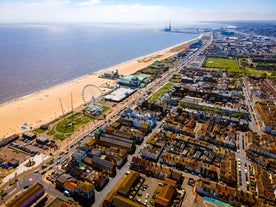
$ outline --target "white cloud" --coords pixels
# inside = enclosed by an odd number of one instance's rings
[[[163,22],[169,18],[173,21],[179,21],[186,22],[184,21],[209,20],[232,20],[239,19],[237,20],[248,19],[276,19],[276,14],[262,13],[229,11],[201,10],[194,10],[182,7],[168,7],[156,5],[143,5],[139,4],[127,5],[121,4],[107,5],[101,4],[101,0],[89,0],[77,3],[72,0],[43,0],[41,1],[10,3],[0,3],[0,23],[31,23],[35,22],[48,23],[76,23],[81,22],[85,23],[102,22],[133,22],[158,21]]]
[[[78,3],[79,6],[93,6],[98,4],[101,3],[101,0],[90,0],[86,1]]]

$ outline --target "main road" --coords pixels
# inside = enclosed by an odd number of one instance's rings
[[[96,192],[95,201],[94,205],[98,207],[102,200],[118,181],[120,179],[121,175],[125,174],[129,168],[129,166],[132,156],[139,156],[140,151],[141,149],[145,144],[150,135],[145,137],[141,145],[137,145],[136,148],[135,153],[131,156],[130,157],[124,166],[120,169],[115,177],[110,179],[109,183],[105,187],[102,191],[98,192]],[[212,39],[211,37],[211,41],[207,44],[205,45],[196,52],[190,56],[189,56],[182,62],[176,67],[174,68],[174,72],[170,71],[168,71],[164,74],[163,75],[161,79],[158,79],[153,82],[150,86],[143,90],[145,92],[150,90],[154,91],[161,87],[161,86],[171,78],[177,70],[177,69],[182,68],[192,61],[195,58],[201,53],[211,44]],[[132,103],[138,100],[144,96],[144,94],[139,92],[138,91],[138,95],[134,96],[135,98],[130,99],[130,103]],[[153,132],[157,132],[160,128],[163,122],[161,121],[157,122],[157,124],[153,131]]]
[[[43,170],[40,170],[45,172],[54,169],[58,168],[58,165],[61,164],[71,157],[71,155],[75,152],[79,145],[85,142],[93,136],[93,133],[98,127],[107,125],[107,120],[113,121],[117,119],[123,110],[131,105],[134,105],[139,100],[146,97],[148,90],[154,91],[159,88],[172,78],[172,77],[177,71],[185,66],[195,59],[199,55],[211,44],[213,38],[211,34],[211,40],[206,44],[202,46],[199,50],[188,56],[184,59],[179,62],[177,66],[163,74],[162,77],[157,79],[153,82],[143,89],[138,89],[136,93],[131,96],[125,101],[122,103],[118,104],[112,112],[106,116],[106,120],[98,120],[94,122],[92,128],[89,127],[91,123],[89,123],[83,127],[83,129],[74,134],[68,142],[62,146],[60,148],[55,154],[54,158],[53,163]],[[96,193],[94,206],[99,206],[101,201],[114,186],[118,181],[122,174],[126,173],[127,170],[130,163],[131,158],[129,158],[126,164],[119,170],[114,178],[110,178],[110,180],[106,187],[101,191]],[[54,186],[43,181],[42,176],[39,176],[39,180],[36,182],[43,183],[46,192],[50,194],[53,198],[58,197],[62,198],[66,200],[67,198],[60,192],[56,190]],[[18,182],[19,184],[13,186],[7,190],[9,194],[8,194],[6,198],[0,202],[0,204],[4,204],[5,200],[10,198],[14,195],[21,191],[25,187],[21,185],[23,179]],[[145,138],[142,144],[137,146],[135,153],[131,156],[138,156],[142,146],[146,143],[148,137]],[[154,131],[158,130],[162,124],[160,120],[154,130]],[[67,148],[67,153],[58,154]]]
[[[60,147],[60,148],[55,154],[54,158],[53,163],[43,170],[40,170],[45,172],[57,168],[59,164],[61,164],[71,157],[71,155],[75,152],[79,145],[85,142],[93,136],[93,133],[98,127],[107,125],[107,120],[113,121],[117,119],[123,110],[131,105],[135,104],[139,100],[146,97],[148,90],[155,91],[172,78],[172,77],[178,70],[182,68],[188,64],[192,61],[210,45],[213,39],[211,34],[211,40],[200,48],[195,53],[191,54],[181,61],[179,62],[177,66],[163,74],[162,77],[157,79],[153,82],[143,89],[138,89],[136,93],[131,96],[125,101],[117,105],[111,113],[107,115],[105,120],[98,120],[94,122],[92,127],[88,127],[92,125],[89,123],[83,127],[83,129],[74,134],[67,143]],[[125,174],[127,171],[131,160],[130,156],[127,162],[121,169],[117,171],[117,175],[113,178],[110,178],[109,182],[102,191],[96,193],[94,206],[98,206],[102,200],[118,181],[122,174]],[[67,198],[60,192],[56,190],[54,186],[43,181],[42,176],[39,176],[38,182],[43,184],[46,192],[50,194],[53,198],[58,197],[62,198],[66,200]],[[11,187],[8,191],[13,193],[13,195],[17,193],[22,190],[21,179],[18,186]],[[142,144],[137,146],[135,153],[131,156],[138,156],[142,146],[146,143],[148,137],[145,138]],[[155,128],[154,131],[159,130],[160,126],[162,125],[162,121],[160,121]],[[58,154],[66,149],[67,149],[67,153]],[[12,197],[11,195],[8,195],[6,199]],[[1,204],[6,201],[2,200],[0,203]]]

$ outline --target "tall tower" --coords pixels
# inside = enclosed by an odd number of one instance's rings
[[[171,20],[169,18],[169,24],[168,31],[171,31]]]
[[[166,21],[165,29],[164,27],[163,31],[170,32],[171,30],[171,21],[169,18],[168,26]]]

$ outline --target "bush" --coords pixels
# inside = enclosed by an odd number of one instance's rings
[[[31,167],[35,165],[35,161],[31,160],[33,161],[29,160],[30,161],[26,163],[25,166],[27,167]]]

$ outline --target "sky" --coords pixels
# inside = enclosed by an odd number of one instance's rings
[[[276,20],[276,0],[139,0],[52,0],[0,0],[0,23],[97,23],[106,22],[110,23],[115,22],[121,23],[136,22],[164,22],[169,19],[176,22],[204,21],[247,20]]]

